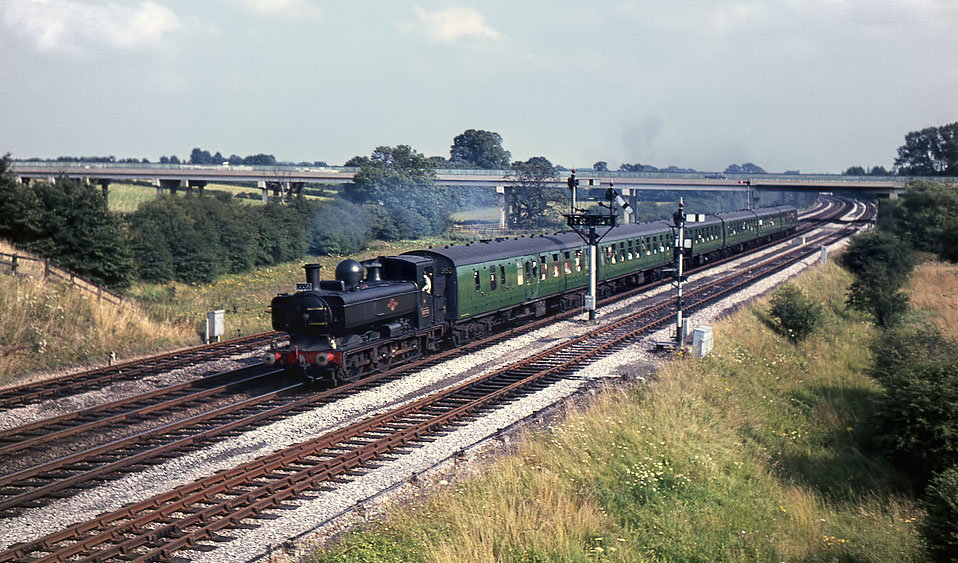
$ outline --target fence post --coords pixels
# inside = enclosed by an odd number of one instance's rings
[[[18,257],[16,253],[15,252],[12,256],[11,268],[11,272],[15,274],[17,270],[18,266]]]
[[[101,283],[97,283],[97,301],[98,305],[100,304],[102,296],[102,288],[100,284]]]
[[[48,258],[44,258],[44,279],[48,277],[50,272],[50,267]]]

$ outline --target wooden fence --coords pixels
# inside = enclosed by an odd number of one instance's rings
[[[89,293],[96,295],[98,303],[104,300],[115,305],[126,304],[125,300],[121,295],[110,290],[97,283],[86,280],[74,273],[58,266],[47,259],[43,259],[24,254],[0,252],[0,267],[8,267],[11,273],[27,275],[44,279],[52,277],[64,280],[72,286]]]

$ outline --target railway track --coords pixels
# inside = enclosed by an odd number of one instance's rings
[[[38,382],[0,389],[0,412],[11,409],[41,402],[51,398],[70,395],[93,389],[98,389],[115,382],[139,379],[147,375],[167,371],[201,362],[221,359],[225,357],[253,350],[284,338],[280,332],[266,332],[236,339],[194,347],[156,356],[75,373],[48,379]]]
[[[213,409],[48,461],[37,462],[0,477],[0,512],[9,515],[21,509],[39,506],[96,482],[115,478],[137,468],[200,448],[226,436],[252,429],[340,399],[415,371],[553,322],[555,317],[528,324],[469,345],[418,361],[350,385],[319,393],[308,393],[305,387],[295,384],[248,398],[235,404]],[[0,433],[0,453],[12,453],[28,449],[57,450],[51,445],[83,434],[102,433],[128,423],[140,421],[225,396],[242,386],[276,377],[279,371],[259,366],[217,376],[25,426]],[[651,287],[647,286],[616,297],[620,299]],[[578,312],[568,312],[559,317],[571,317]]]
[[[276,332],[266,332],[232,340],[195,347],[142,359],[56,377],[37,382],[0,389],[0,412],[37,403],[52,398],[71,395],[88,390],[97,389],[116,382],[140,379],[146,375],[158,373],[201,362],[220,359],[226,356],[240,353],[283,340],[284,334]],[[803,215],[805,226],[801,228],[807,230],[822,222],[830,220],[839,213],[834,212],[836,205],[828,203],[810,210]],[[843,210],[848,204],[838,207]]]
[[[0,554],[0,562],[32,557],[53,561],[72,560],[102,560],[114,557],[138,561],[167,560],[180,550],[212,548],[211,542],[226,541],[228,530],[251,527],[250,519],[270,518],[274,510],[290,508],[289,501],[306,498],[332,481],[356,474],[422,442],[431,439],[484,412],[567,377],[584,364],[628,344],[638,336],[672,321],[672,300],[664,300],[634,314],[493,373],[299,445],[284,450],[164,494]],[[736,274],[688,291],[685,297],[691,308],[702,306],[815,252],[824,238],[814,240],[800,251],[786,253],[747,267],[749,279],[737,279]],[[366,379],[352,386],[375,384]]]

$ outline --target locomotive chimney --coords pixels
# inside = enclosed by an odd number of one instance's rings
[[[382,281],[381,272],[383,267],[381,263],[375,260],[372,260],[362,263],[366,270],[366,283]]]
[[[303,266],[305,270],[306,281],[311,284],[313,290],[318,290],[320,283],[320,274],[321,264],[317,263],[308,263]]]

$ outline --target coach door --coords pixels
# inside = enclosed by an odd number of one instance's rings
[[[522,285],[525,290],[526,301],[531,301],[537,299],[540,293],[540,281],[542,277],[542,272],[545,271],[546,266],[542,264],[539,257],[535,256],[527,256],[522,259],[521,266],[521,271],[523,279]]]
[[[443,276],[436,276],[434,266],[427,266],[421,269],[420,282],[419,302],[418,306],[419,312],[419,326],[422,327],[430,326],[435,323],[436,319],[442,317],[442,296],[444,292],[444,281]]]

